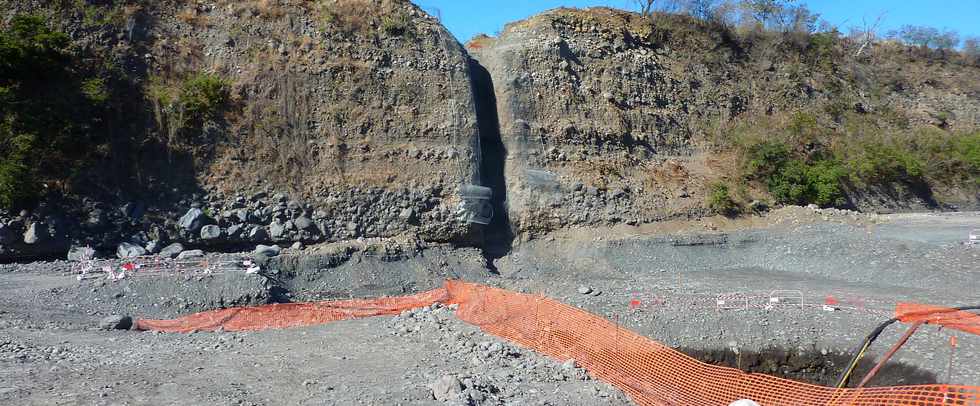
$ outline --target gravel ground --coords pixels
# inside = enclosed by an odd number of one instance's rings
[[[492,283],[508,288],[547,295],[615,320],[632,329],[673,346],[701,350],[739,348],[756,351],[775,346],[823,355],[829,360],[851,351],[880,323],[892,317],[897,301],[954,306],[979,304],[980,248],[963,244],[971,228],[980,228],[980,218],[975,214],[931,215],[896,215],[855,222],[846,215],[848,221],[780,221],[771,226],[738,231],[674,235],[670,237],[616,233],[608,239],[602,231],[590,230],[591,241],[559,237],[553,240],[526,243],[496,264],[502,275]],[[980,385],[980,337],[928,327],[922,329],[894,359],[937,375],[936,381]],[[905,330],[900,324],[887,330],[870,354],[874,357],[886,351]],[[959,338],[951,378],[947,380],[951,334]],[[821,308],[829,295],[838,301],[839,311],[829,312]],[[781,299],[781,303],[767,309],[771,295]],[[899,377],[887,384],[908,383]],[[641,301],[639,308],[629,306],[634,299]],[[719,298],[727,299],[722,309],[717,305]],[[585,288],[592,291],[586,295],[578,291]]]
[[[68,262],[0,265],[0,375],[0,404],[252,404],[256,405],[295,404],[626,404],[622,394],[570,365],[564,365],[494,339],[453,318],[449,309],[421,310],[393,317],[340,322],[316,327],[253,333],[160,334],[97,330],[99,320],[112,312],[157,317],[278,297],[320,299],[425,290],[447,277],[458,277],[527,292],[541,293],[601,314],[643,334],[719,363],[732,346],[745,353],[774,347],[808,354],[807,366],[827,376],[818,378],[802,373],[797,377],[825,382],[870,329],[890,317],[896,301],[911,301],[952,306],[977,302],[979,249],[961,244],[969,230],[980,226],[977,214],[872,216],[793,209],[739,223],[717,220],[652,231],[643,228],[574,230],[521,244],[496,262],[497,276],[480,271],[480,259],[472,250],[435,248],[399,259],[351,256],[343,261],[316,257],[315,250],[296,255],[304,260],[283,260],[273,277],[231,273],[177,278],[131,279],[123,282],[77,281]],[[903,364],[874,384],[941,382],[980,385],[980,339],[960,333],[952,370],[948,370],[951,331],[926,327],[895,358]],[[887,349],[904,329],[900,326],[889,329],[872,351],[872,358]],[[839,300],[839,311],[827,312],[820,307],[828,295]],[[766,309],[774,290],[782,301]],[[718,309],[717,300],[724,294],[729,309]]]
[[[250,333],[168,334],[66,329],[26,320],[15,322],[5,314],[0,341],[0,398],[1,404],[144,405],[179,404],[240,405],[304,405],[308,404],[423,405],[433,404],[484,405],[522,404],[529,405],[629,405],[621,391],[589,378],[585,371],[569,363],[562,364],[481,334],[476,328],[456,320],[446,307],[423,308],[400,316],[344,321],[316,327]],[[447,380],[456,382],[456,388],[439,383]]]

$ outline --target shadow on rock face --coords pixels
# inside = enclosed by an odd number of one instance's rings
[[[505,171],[507,152],[501,138],[496,97],[492,78],[488,70],[475,61],[471,61],[470,67],[473,75],[473,83],[480,134],[481,160],[480,165],[481,183],[493,190],[492,202],[494,215],[490,223],[486,226],[484,238],[484,253],[490,259],[497,259],[510,253],[515,236],[511,228],[507,205],[507,189]]]

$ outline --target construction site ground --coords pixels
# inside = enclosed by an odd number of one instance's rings
[[[427,247],[395,259],[354,252],[339,260],[313,261],[324,252],[317,247],[283,254],[272,273],[155,274],[110,281],[103,278],[77,279],[77,265],[65,262],[0,265],[0,404],[102,405],[187,404],[272,405],[313,404],[504,404],[559,405],[630,404],[624,395],[573,365],[554,361],[496,339],[453,318],[450,308],[276,331],[173,334],[99,329],[99,321],[112,314],[165,319],[201,310],[276,300],[300,301],[413,293],[436,287],[446,278],[459,278],[528,293],[540,294],[587,310],[702,359],[829,385],[865,335],[892,315],[898,301],[954,306],[980,304],[979,248],[965,244],[971,230],[980,228],[980,215],[975,213],[876,215],[786,207],[764,216],[737,220],[719,218],[659,223],[645,226],[571,230],[520,243],[489,267],[475,248]],[[927,325],[916,334],[872,385],[895,385],[939,382],[980,386],[980,337]],[[896,324],[879,339],[862,367],[866,370],[907,328]],[[448,401],[435,399],[447,380],[461,383]],[[215,262],[234,255],[211,255]]]

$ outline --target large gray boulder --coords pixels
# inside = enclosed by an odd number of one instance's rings
[[[133,258],[141,256],[146,255],[146,250],[142,247],[138,245],[126,242],[122,242],[117,248],[117,257],[122,259]]]
[[[220,227],[215,225],[207,225],[202,227],[200,233],[200,237],[204,240],[214,240],[218,239],[222,237],[222,231]]]
[[[270,235],[273,240],[279,240],[284,238],[286,234],[287,229],[286,225],[282,223],[278,221],[274,221],[268,226]]]
[[[206,216],[202,209],[196,208],[191,208],[179,219],[178,224],[180,227],[189,232],[196,232],[206,225],[212,223],[211,219]]]
[[[305,216],[301,216],[292,221],[297,230],[305,231],[314,231],[315,229],[313,220]]]
[[[90,247],[86,246],[84,247],[73,247],[68,251],[67,256],[67,260],[72,261],[81,261],[90,260],[95,257],[95,250]]]
[[[32,222],[28,227],[24,234],[23,239],[24,243],[31,245],[39,243],[44,241],[50,237],[48,233],[48,227],[42,223],[36,222]]]
[[[174,243],[165,247],[160,251],[159,255],[162,257],[171,259],[176,257],[184,251],[184,246],[179,243]]]
[[[274,245],[270,246],[262,245],[257,245],[252,254],[268,257],[274,257],[279,255],[281,251],[281,247]]]
[[[177,257],[179,259],[185,259],[200,258],[205,256],[205,253],[201,250],[187,250],[189,251],[184,251],[180,253]]]

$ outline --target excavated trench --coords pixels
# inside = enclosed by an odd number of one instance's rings
[[[824,353],[817,351],[808,352],[780,347],[770,347],[759,351],[739,350],[737,355],[733,349],[725,348],[696,349],[690,348],[679,348],[678,350],[708,364],[729,367],[752,373],[758,373],[825,386],[835,386],[850,361],[851,353],[832,352]],[[885,364],[875,377],[869,381],[868,386],[895,386],[938,383],[937,375],[933,372],[904,363],[891,361]],[[853,387],[877,364],[877,360],[870,358],[863,358],[857,366],[849,385]]]

